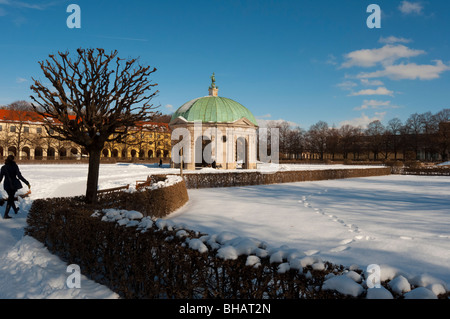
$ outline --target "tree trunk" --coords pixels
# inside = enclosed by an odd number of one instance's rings
[[[97,200],[97,193],[99,174],[101,152],[100,148],[99,150],[95,149],[96,150],[89,150],[89,159],[88,176],[87,180],[86,199],[86,203],[95,203]]]

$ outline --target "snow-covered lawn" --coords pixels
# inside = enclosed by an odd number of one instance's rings
[[[450,287],[450,177],[390,175],[390,176],[229,188],[189,190],[190,202],[167,218],[174,222],[211,235],[223,232],[232,232],[243,237],[252,237],[265,241],[270,247],[279,247],[283,245],[329,261],[347,266],[354,264],[363,269],[370,264],[379,264],[409,279],[417,275],[423,280],[434,282],[442,280]],[[26,215],[34,198],[80,195],[84,193],[87,173],[87,165],[20,165],[22,173],[32,183],[32,196],[20,202],[21,212],[10,220],[0,219],[0,298],[117,298],[117,294],[83,277],[80,290],[66,288],[67,265],[51,254],[38,242],[31,238],[23,236],[23,230],[26,225]],[[178,171],[151,165],[125,164],[101,165],[99,189],[132,184],[152,173],[174,173]],[[313,166],[321,170],[325,166]]]

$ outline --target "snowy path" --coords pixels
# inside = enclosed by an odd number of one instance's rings
[[[400,176],[389,176],[341,180],[229,188],[189,190],[190,202],[167,218],[175,222],[212,235],[225,231],[233,232],[243,237],[255,237],[274,247],[285,245],[339,264],[348,265],[357,264],[362,268],[371,263],[389,265],[411,275],[427,274],[443,280],[450,286],[450,177]],[[118,298],[114,292],[83,277],[81,289],[70,289],[66,288],[67,265],[46,250],[38,241],[23,235],[27,214],[33,199],[58,196],[83,195],[87,173],[87,165],[20,165],[22,173],[31,183],[33,192],[30,198],[20,201],[21,212],[10,220],[0,220],[0,298]],[[174,173],[170,168],[160,169],[150,165],[101,165],[99,189],[132,184],[152,173]],[[0,210],[3,216],[4,206]]]

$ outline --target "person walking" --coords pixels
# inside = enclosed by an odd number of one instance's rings
[[[22,188],[22,183],[21,185],[20,180],[24,182],[30,190],[30,184],[22,175],[17,164],[15,163],[13,155],[9,155],[5,161],[5,165],[2,166],[0,170],[0,184],[5,177],[4,184],[4,190],[8,193],[7,205],[5,210],[4,219],[10,219],[9,212],[12,207],[16,215],[20,209],[15,206],[15,194],[17,190]]]

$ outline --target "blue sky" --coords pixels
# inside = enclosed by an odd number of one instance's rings
[[[251,110],[256,118],[263,120],[287,120],[305,129],[321,120],[337,127],[343,124],[364,125],[378,118],[384,123],[397,116],[404,122],[411,113],[435,112],[450,107],[450,1],[443,0],[411,1],[377,0],[320,0],[259,0],[159,1],[73,0],[68,1],[40,0],[0,0],[0,106],[19,100],[29,100],[31,78],[44,79],[38,62],[59,51],[73,52],[80,47],[103,48],[108,51],[118,49],[120,58],[140,57],[141,63],[158,68],[153,78],[158,85],[159,94],[153,101],[162,113],[171,113],[188,100],[207,95],[211,73],[215,72],[219,95],[236,100]],[[368,4],[377,3],[382,10],[381,29],[369,29],[365,23],[369,15],[366,11]],[[73,2],[81,7],[81,29],[68,29],[66,7]]]

